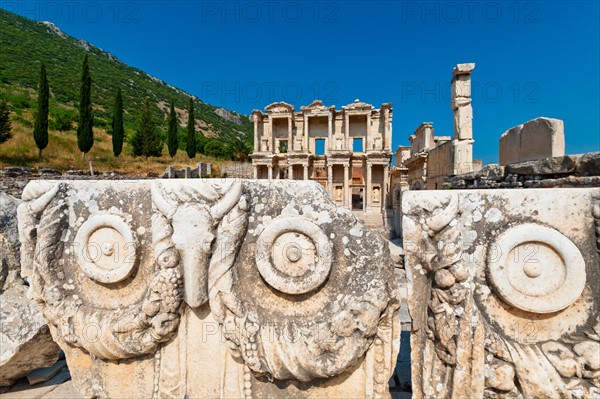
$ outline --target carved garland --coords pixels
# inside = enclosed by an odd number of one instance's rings
[[[116,311],[85,306],[74,292],[72,281],[66,281],[61,269],[64,250],[61,238],[68,227],[66,188],[62,185],[42,187],[36,184],[26,200],[30,206],[27,212],[33,226],[41,213],[38,229],[32,228],[33,237],[37,231],[36,252],[49,255],[35,260],[32,285],[43,307],[45,316],[69,345],[81,347],[101,359],[123,359],[156,352],[160,343],[169,341],[177,330],[185,289],[182,275],[180,253],[172,239],[174,229],[170,218],[175,214],[177,207],[169,207],[167,202],[183,200],[183,206],[200,206],[198,212],[209,212],[216,232],[208,269],[208,301],[216,320],[223,324],[229,348],[234,357],[242,358],[250,371],[279,379],[293,378],[306,381],[316,378],[327,378],[341,373],[362,356],[376,337],[377,393],[382,390],[386,373],[380,369],[382,365],[380,345],[389,340],[391,329],[386,327],[397,307],[397,299],[394,295],[391,302],[386,299],[393,290],[384,283],[373,285],[368,298],[344,298],[333,303],[334,318],[299,331],[300,336],[309,337],[316,331],[327,331],[333,340],[315,340],[316,345],[304,341],[292,343],[282,342],[268,343],[269,325],[261,326],[258,316],[242,302],[236,288],[237,280],[233,266],[248,224],[248,204],[239,182],[233,187],[225,186],[217,189],[208,201],[215,203],[210,208],[203,201],[189,200],[196,194],[189,192],[183,193],[185,198],[173,197],[173,191],[153,190],[154,204],[159,212],[152,216],[152,236],[158,270],[155,274],[141,303]],[[106,328],[94,342],[84,339],[82,327],[100,320]],[[303,352],[289,359],[266,359],[265,353],[275,353],[285,349],[290,353]],[[251,395],[251,383],[245,375],[244,395]]]
[[[424,246],[416,255],[422,267],[431,278],[431,295],[427,310],[427,336],[432,345],[439,360],[446,366],[449,374],[444,378],[450,383],[435,393],[441,397],[482,397],[483,383],[478,365],[471,361],[464,365],[466,359],[479,359],[477,342],[483,339],[484,329],[482,323],[474,323],[473,320],[479,320],[479,313],[473,302],[468,273],[463,261],[462,239],[458,219],[459,214],[458,199],[457,195],[452,195],[447,203],[429,211],[423,208],[416,211],[423,217],[421,223],[427,236],[421,241]],[[433,381],[423,381],[422,391],[430,391]]]
[[[443,362],[452,366],[456,364],[456,338],[459,332],[458,320],[464,316],[457,310],[471,291],[468,286],[461,284],[467,280],[468,274],[462,259],[461,235],[457,224],[451,225],[452,221],[458,216],[458,200],[456,196],[452,196],[446,207],[440,212],[426,219],[427,234],[432,242],[427,241],[428,250],[421,259],[421,264],[427,272],[432,273],[432,291],[429,305],[427,322],[428,328],[427,333],[430,339],[436,343],[436,352]]]
[[[381,294],[374,294],[379,299],[349,300],[336,304],[335,319],[305,328],[285,324],[296,331],[301,340],[293,343],[281,339],[277,334],[273,337],[270,325],[259,318],[250,304],[241,301],[237,288],[238,280],[233,267],[240,246],[234,244],[241,242],[247,227],[248,204],[246,196],[242,195],[239,202],[219,224],[214,247],[223,252],[214,253],[211,258],[208,281],[210,306],[215,319],[223,324],[228,347],[233,357],[242,360],[248,369],[258,375],[266,375],[270,378],[308,381],[314,378],[327,378],[341,373],[358,360],[375,339],[381,344],[390,340],[392,320],[398,302],[396,297],[387,307],[382,306]],[[382,369],[382,361],[380,350],[375,358],[379,361],[376,376],[382,385],[386,382],[386,370]],[[272,242],[279,235],[271,231],[281,224],[276,221],[264,230],[273,233],[267,241]],[[248,378],[249,374],[245,372],[244,395],[248,397],[251,392],[251,382]],[[326,244],[320,241],[322,261],[326,261],[332,255],[325,250]],[[315,331],[326,332],[329,339],[313,336]],[[351,327],[351,323],[370,326],[366,331],[363,327]],[[277,353],[291,353],[290,357],[282,358]],[[314,232],[310,230],[302,234],[309,236]],[[292,228],[293,223],[286,223],[287,229]],[[284,236],[287,231],[285,227],[281,232]],[[382,391],[383,385],[376,388]]]
[[[65,247],[61,237],[68,227],[68,206],[65,200],[65,187],[61,184],[56,188],[52,187],[45,191],[39,191],[28,200],[33,201],[40,198],[47,192],[54,192],[55,196],[45,198],[47,208],[37,210],[41,215],[37,232],[34,265],[37,272],[32,274],[32,286],[46,318],[56,328],[58,336],[72,346],[80,347],[102,359],[124,359],[155,352],[159,344],[170,340],[178,328],[182,299],[182,277],[178,267],[179,259],[170,239],[171,229],[158,218],[153,219],[153,239],[155,246],[156,263],[160,268],[155,274],[141,303],[130,306],[120,311],[97,308],[85,305],[74,291],[73,281],[67,281],[61,269]],[[88,339],[86,328],[91,325],[96,325],[99,329],[97,339]]]

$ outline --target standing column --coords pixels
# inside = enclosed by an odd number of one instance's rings
[[[373,145],[373,140],[371,134],[371,112],[367,113],[367,118],[366,137],[364,145],[365,151],[366,152],[372,149]]]
[[[309,180],[308,165],[304,165],[303,181],[304,180]]]
[[[367,162],[367,175],[366,188],[365,190],[366,192],[364,196],[364,209],[366,212],[367,208],[367,207],[371,205],[372,185],[371,179],[372,175],[372,164],[369,162]]]
[[[254,179],[258,179],[258,167],[257,165],[253,165],[253,175]]]
[[[269,120],[268,129],[263,129],[263,136],[267,135],[268,141],[267,147],[268,145],[267,151],[271,152],[275,152],[274,148],[273,127],[273,119],[271,115],[269,115]]]
[[[344,206],[348,207],[349,209],[353,208],[351,206],[351,201],[349,202],[348,194],[349,190],[350,181],[349,174],[349,164],[344,164],[344,185],[343,196]]]
[[[471,74],[475,68],[475,64],[471,63],[459,64],[453,69],[453,76],[451,84],[451,108],[454,112],[454,139],[462,140],[473,138],[472,126],[473,112],[471,102]]]
[[[303,152],[305,152],[305,153],[309,151],[309,139],[308,134],[309,130],[308,125],[308,119],[309,119],[307,115],[304,115],[304,147]]]
[[[268,165],[268,180],[272,180],[273,178],[273,167],[272,165]]]
[[[391,149],[391,142],[390,125],[389,121],[390,115],[390,110],[389,108],[385,108],[383,113],[384,117],[384,144],[382,148],[385,149]]]
[[[352,151],[353,145],[352,147],[352,143],[349,142],[350,133],[349,116],[346,112],[344,115],[344,149]]]
[[[255,114],[253,118],[254,124],[254,152],[256,152],[260,151],[260,144],[258,136],[258,115]]]
[[[331,198],[333,199],[333,193],[334,195],[333,186],[333,165],[328,165],[327,167],[328,171],[327,176],[327,188]]]
[[[330,150],[334,149],[333,140],[333,116],[331,112],[330,112],[328,116],[328,144],[327,149]]]
[[[384,171],[382,189],[381,195],[382,193],[381,201],[382,199],[382,205],[383,209],[387,209],[388,207],[388,201],[387,197],[388,195],[388,191],[387,186],[388,188],[389,170],[389,165],[385,164],[387,165],[384,165]]]
[[[288,165],[288,179],[292,180],[293,178],[293,165]]]
[[[292,144],[292,124],[293,126],[292,119],[292,115],[288,116],[288,139],[287,152],[289,153],[291,152]]]

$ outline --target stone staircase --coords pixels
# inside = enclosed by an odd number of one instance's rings
[[[385,225],[383,216],[381,212],[366,213],[363,211],[352,211],[353,214],[359,219],[364,222],[365,226],[370,229],[379,232],[384,238],[389,239],[390,237],[390,231]]]

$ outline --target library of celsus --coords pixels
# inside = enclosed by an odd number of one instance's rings
[[[323,186],[336,204],[355,210],[363,210],[368,213],[378,211],[386,207],[389,167],[392,154],[391,148],[392,128],[392,104],[384,103],[378,110],[372,105],[356,100],[339,110],[332,106],[327,106],[315,99],[309,106],[302,106],[298,113],[292,105],[282,102],[273,103],[265,107],[265,113],[255,109],[252,115],[254,123],[254,152],[251,156],[255,179],[280,179],[315,180]]]

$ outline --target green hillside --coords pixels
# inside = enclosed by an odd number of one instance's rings
[[[125,113],[124,122],[128,137],[136,127],[140,104],[148,97],[157,105],[156,112],[160,128],[165,132],[164,119],[168,111],[168,103],[172,98],[178,111],[180,125],[184,127],[187,120],[187,108],[190,95],[120,61],[112,55],[84,41],[68,36],[50,23],[33,21],[0,9],[0,99],[5,99],[15,114],[12,119],[26,126],[31,123],[30,115],[36,103],[35,89],[38,81],[40,59],[46,65],[51,92],[50,118],[60,109],[76,118],[76,111],[78,102],[82,59],[88,54],[93,83],[92,90],[92,100],[94,104],[94,123],[96,128],[107,129],[110,125],[112,105],[117,87],[122,89]],[[208,137],[239,137],[248,142],[252,140],[252,125],[247,116],[231,112],[224,118],[214,112],[218,108],[195,99],[195,114],[197,130]],[[184,135],[183,128],[179,135]]]

